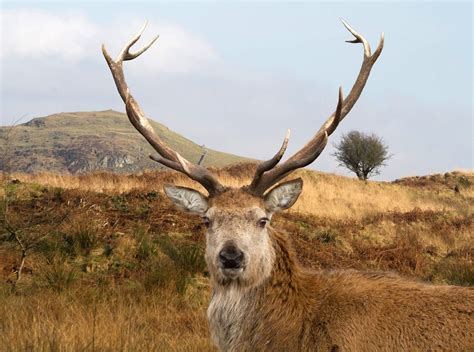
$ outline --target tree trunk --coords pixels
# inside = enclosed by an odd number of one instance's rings
[[[20,265],[17,271],[16,275],[16,279],[14,283],[13,284],[13,289],[16,289],[16,287],[21,278],[23,267],[24,269],[24,266],[27,254],[25,249],[22,248],[22,255]]]

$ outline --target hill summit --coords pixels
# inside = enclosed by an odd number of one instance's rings
[[[44,117],[35,118],[26,123],[12,127],[0,127],[0,141],[3,151],[0,161],[0,170],[33,173],[46,171],[50,172],[78,174],[93,171],[129,172],[150,169],[161,168],[159,164],[149,159],[148,155],[156,153],[130,123],[125,114],[112,110],[91,112],[74,112],[54,114]],[[162,124],[149,120],[159,136],[188,160],[197,163],[205,151],[203,147],[173,131]],[[242,157],[208,149],[201,165],[218,167],[250,160]]]

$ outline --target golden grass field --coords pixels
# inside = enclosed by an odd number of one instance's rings
[[[212,351],[205,314],[210,294],[208,278],[203,260],[204,230],[198,218],[178,213],[160,191],[164,183],[198,187],[184,177],[173,172],[146,172],[135,175],[118,175],[103,173],[75,176],[44,174],[10,174],[2,191],[2,225],[0,241],[0,350],[5,351],[157,351]],[[474,173],[462,172],[408,178],[392,182],[363,182],[350,178],[304,170],[296,173],[304,179],[303,194],[291,211],[274,216],[274,227],[290,234],[303,265],[315,268],[347,268],[394,271],[410,278],[441,284],[474,285]],[[242,165],[215,170],[223,184],[236,186],[241,185],[252,177],[253,165]],[[21,251],[14,234],[26,245],[30,245],[20,280],[16,283],[16,273],[21,261]]]

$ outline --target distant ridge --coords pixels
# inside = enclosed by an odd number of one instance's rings
[[[0,160],[0,171],[8,169],[13,172],[22,172],[33,173],[45,171],[52,172],[77,174],[94,171],[128,172],[160,168],[159,164],[150,160],[147,155],[156,153],[133,127],[125,114],[112,110],[90,112],[69,112],[35,118],[26,123],[14,127],[7,142],[6,137],[9,127],[0,127],[0,143],[2,150],[2,156]],[[172,131],[162,124],[150,121],[155,130],[165,142],[190,161],[197,163],[203,153],[203,148],[199,145]],[[247,158],[208,149],[202,164],[206,166],[223,166],[251,160]]]

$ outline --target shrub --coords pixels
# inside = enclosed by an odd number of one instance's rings
[[[59,232],[52,232],[50,236],[38,242],[34,249],[38,253],[45,257],[47,261],[53,260],[59,257],[65,257],[70,253],[64,251],[63,234]]]
[[[203,272],[206,267],[204,256],[204,252],[203,248],[194,244],[173,244],[169,239],[165,239],[160,241],[160,246],[164,253],[175,263],[178,268],[183,270],[192,274]]]
[[[115,195],[117,196],[112,196],[111,199],[112,204],[115,209],[123,212],[127,212],[129,208],[126,197],[123,195]]]
[[[452,285],[469,286],[474,286],[474,275],[473,250],[470,248],[462,248],[458,250],[450,252],[447,256],[437,263],[433,271],[433,276],[440,279],[445,282]]]
[[[367,180],[370,176],[378,174],[380,169],[390,157],[388,153],[388,146],[384,144],[383,140],[374,134],[370,135],[357,131],[352,131],[347,134],[343,135],[339,143],[334,146],[336,150],[334,154],[340,165],[345,167],[356,174],[360,180]]]
[[[320,231],[316,234],[316,237],[320,242],[325,243],[336,243],[337,233],[331,229],[327,228]]]
[[[77,279],[77,272],[72,268],[63,260],[52,260],[43,270],[43,275],[44,283],[50,288],[57,292],[61,292],[68,288],[72,286]]]
[[[206,265],[204,257],[204,252],[202,248],[194,244],[180,243],[177,244],[173,243],[168,239],[164,237],[159,244],[161,249],[172,261],[174,265],[174,280],[176,289],[179,294],[185,294],[189,285],[196,274],[204,272]]]
[[[91,251],[99,244],[99,234],[97,226],[85,217],[75,221],[68,232],[63,234],[64,244],[64,248],[67,253],[74,256],[81,255],[90,255]]]
[[[157,287],[160,288],[166,287],[174,283],[177,276],[176,271],[176,267],[171,262],[164,260],[155,260],[150,264],[146,273],[143,279],[143,284],[146,290],[150,291]]]

